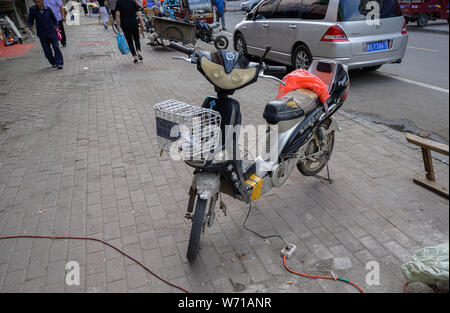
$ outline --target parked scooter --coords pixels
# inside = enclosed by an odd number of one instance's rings
[[[217,96],[207,96],[201,108],[191,105],[190,110],[198,108],[206,111],[201,120],[212,120],[220,123],[221,143],[218,148],[211,150],[211,155],[205,158],[185,161],[189,166],[195,168],[190,192],[186,218],[193,220],[186,257],[191,261],[195,260],[199,251],[201,233],[205,231],[205,226],[211,227],[214,221],[216,204],[220,199],[220,207],[226,215],[226,207],[221,198],[222,193],[247,203],[257,199],[274,187],[281,187],[287,180],[296,166],[303,175],[310,176],[315,175],[326,166],[333,150],[335,134],[338,126],[333,114],[341,107],[347,96],[349,88],[349,78],[347,68],[339,62],[314,60],[308,71],[321,78],[328,87],[330,98],[323,104],[317,95],[308,89],[293,90],[281,98],[270,102],[266,105],[263,116],[267,122],[266,133],[267,147],[265,152],[252,161],[242,160],[236,137],[232,133],[241,123],[240,103],[230,97],[235,91],[256,82],[259,77],[268,78],[281,82],[281,80],[267,74],[278,74],[287,72],[285,66],[269,66],[264,63],[264,59],[271,48],[267,48],[259,63],[249,62],[243,55],[233,51],[222,50],[213,52],[197,51],[172,42],[170,47],[190,57],[176,57],[197,65],[197,70],[214,86]],[[172,137],[163,126],[172,126],[176,123],[165,120],[169,113],[182,110],[183,103],[172,100],[155,105],[155,111],[162,112],[156,115],[157,123],[157,135],[166,138]],[[172,141],[182,136],[178,132]],[[214,119],[215,114],[221,118]],[[180,113],[179,117],[187,116]],[[202,140],[208,136],[202,135]]]

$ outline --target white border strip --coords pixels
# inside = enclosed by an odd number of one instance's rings
[[[401,77],[396,75],[384,73],[382,72],[373,72],[375,73],[382,76],[388,77],[401,81],[412,84],[430,89],[441,92],[449,94],[449,89],[447,89],[435,86],[420,82]]]

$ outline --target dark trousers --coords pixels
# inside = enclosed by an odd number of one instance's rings
[[[140,40],[139,33],[139,29],[140,28],[137,27],[133,28],[123,28],[124,35],[125,37],[131,53],[134,56],[136,56],[136,50],[141,51]]]
[[[62,38],[61,43],[64,47],[66,44],[66,36],[64,28],[63,21],[61,20],[57,23],[59,24],[59,28],[61,31]]]
[[[46,57],[50,63],[51,65],[62,66],[63,66],[63,57],[61,52],[59,48],[59,43],[57,38],[56,35],[53,37],[43,37],[45,36],[39,37],[40,41]],[[52,50],[53,47],[53,52]]]
[[[84,10],[84,14],[87,15],[88,13],[87,4],[82,4],[83,10]]]

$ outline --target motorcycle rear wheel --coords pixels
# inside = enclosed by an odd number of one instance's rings
[[[227,49],[228,45],[229,45],[229,41],[227,37],[222,35],[218,36],[214,39],[214,45],[217,50],[220,50]]]
[[[329,159],[332,153],[334,147],[335,137],[335,132],[333,131],[328,134],[325,137],[327,152],[325,152],[316,160],[307,159],[299,162],[297,165],[298,170],[305,176],[314,176],[318,174],[325,166],[328,158]],[[319,142],[319,137],[316,132],[311,139],[306,148],[305,154],[308,155],[314,153],[319,152],[320,147]],[[332,120],[327,120],[320,126],[324,131],[328,130]]]
[[[200,243],[200,239],[203,228],[205,218],[206,206],[208,201],[206,200],[200,199],[200,197],[197,197],[197,201],[193,218],[193,221],[189,241],[187,252],[187,259],[190,261],[194,261],[198,255]]]

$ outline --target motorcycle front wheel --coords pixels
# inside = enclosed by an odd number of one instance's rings
[[[319,137],[317,133],[312,136],[310,141],[307,144],[305,155],[310,155],[316,153],[325,148],[327,150],[324,153],[316,158],[309,158],[305,160],[299,162],[297,165],[298,170],[305,176],[314,176],[318,174],[325,166],[328,158],[329,159],[332,153],[334,146],[335,137],[335,133],[336,132],[332,131],[325,136],[325,142],[323,146],[318,142],[320,141]],[[330,118],[321,125],[322,131],[327,131],[331,123]]]
[[[203,228],[203,224],[204,224],[207,201],[199,198],[201,197],[197,197],[197,201],[194,214],[192,221],[192,226],[189,241],[187,252],[187,259],[190,261],[194,261],[198,255],[200,243],[200,239]]]

